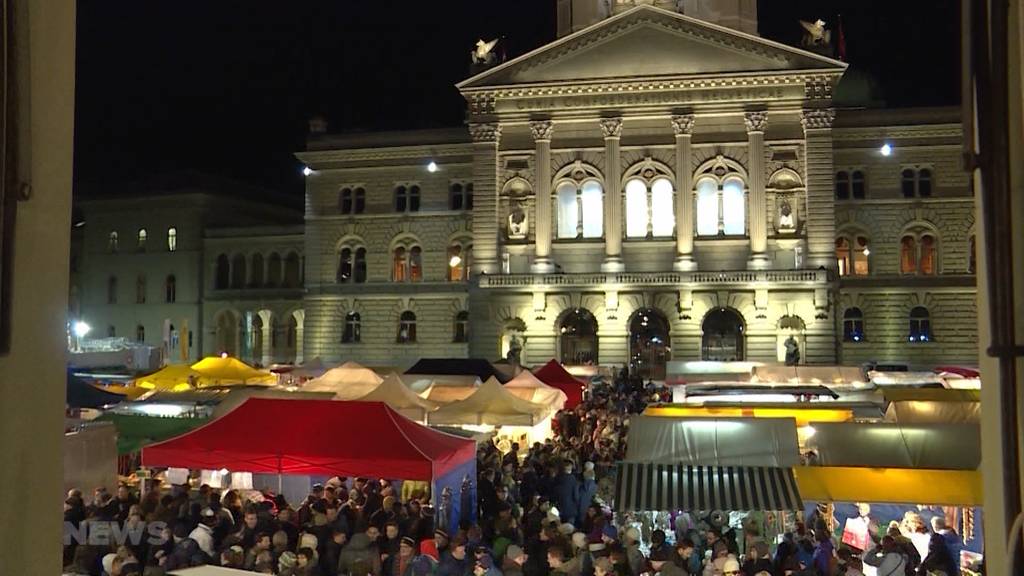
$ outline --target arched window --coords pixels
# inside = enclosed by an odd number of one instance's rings
[[[409,212],[418,212],[420,209],[420,188],[416,185],[411,185],[408,191],[409,197]]]
[[[349,188],[344,188],[340,191],[339,200],[339,209],[342,214],[351,214],[353,211],[353,191]]]
[[[367,280],[366,248],[360,247],[355,250],[354,281],[356,283],[365,283]]]
[[[901,173],[901,191],[904,198],[913,198],[915,195],[915,172],[911,169],[904,169]]]
[[[176,303],[176,277],[173,275],[168,275],[165,280],[165,303]]]
[[[282,263],[281,256],[275,252],[270,255],[267,264],[267,286],[272,287],[277,287],[281,285]]]
[[[146,243],[148,236],[147,232],[145,228],[139,228],[137,235],[137,249],[140,251],[144,251],[146,247]]]
[[[917,271],[917,242],[915,237],[911,235],[906,235],[901,238],[900,255],[900,271],[904,274],[915,274]]]
[[[844,171],[838,171],[835,176],[835,195],[837,200],[847,200],[850,196],[850,177],[848,172]]]
[[[353,213],[358,214],[362,214],[365,212],[366,200],[366,196],[365,189],[361,187],[357,187],[354,191],[354,204]]]
[[[286,257],[284,271],[284,287],[291,288],[296,288],[301,286],[301,280],[300,259],[298,254],[294,252],[290,252]]]
[[[666,373],[666,365],[671,356],[671,343],[668,319],[659,310],[652,308],[643,308],[636,311],[629,322],[629,358],[628,363],[630,372],[646,380],[654,379],[664,380]]]
[[[416,315],[411,311],[403,311],[400,316],[396,342],[400,344],[416,343]]]
[[[590,179],[578,184],[574,181],[565,181],[559,184],[556,189],[557,206],[558,238],[600,238],[603,233],[603,186],[596,180]]]
[[[107,304],[116,304],[118,299],[118,281],[116,276],[109,276],[107,283]]]
[[[968,257],[968,263],[967,272],[972,274],[976,272],[976,239],[974,235],[969,236]]]
[[[932,334],[930,320],[930,315],[928,309],[922,306],[916,306],[910,311],[909,322],[909,336],[908,338],[910,342],[927,342],[932,341]]]
[[[450,185],[449,194],[449,208],[454,211],[468,210],[467,193],[467,189],[460,182],[455,182]]]
[[[406,281],[407,277],[408,262],[407,251],[404,246],[399,246],[394,249],[393,256],[393,265],[392,280],[396,282],[402,282]]]
[[[470,276],[472,247],[469,243],[464,246],[460,243],[455,243],[448,248],[448,261],[447,280],[451,282],[459,282],[468,280]]]
[[[215,269],[215,289],[221,290],[229,288],[230,282],[230,268],[228,256],[222,254],[217,257]]]
[[[342,337],[342,343],[357,343],[361,341],[361,317],[359,313],[354,311],[346,313],[344,327]]]
[[[929,234],[925,234],[920,237],[919,273],[925,275],[932,275],[936,274],[936,241],[935,237]]]
[[[674,231],[674,191],[672,183],[668,178],[660,177],[653,180],[649,185],[641,178],[633,178],[628,181],[625,188],[626,200],[626,236],[634,238],[671,236]]]
[[[938,275],[938,258],[937,254],[938,242],[937,238],[929,228],[917,227],[904,232],[901,241],[900,272],[904,274]]]
[[[469,328],[469,313],[466,311],[461,311],[456,314],[454,321],[454,337],[453,341],[456,343],[464,343],[468,342]]]
[[[143,325],[140,324],[136,326],[136,341],[140,343],[145,342],[145,329]]]
[[[146,279],[145,275],[140,274],[137,278],[136,285],[136,304],[144,304],[146,301]]]
[[[850,245],[848,239],[844,237],[836,238],[835,247],[836,245],[836,256],[838,272],[840,276],[846,276],[851,274],[852,268]]]
[[[262,254],[256,253],[252,256],[250,286],[255,287],[262,287],[264,280],[264,263]]]
[[[408,209],[408,189],[404,186],[399,185],[395,188],[394,195],[394,206],[396,212],[406,212]]]
[[[839,274],[843,276],[854,275],[869,275],[869,258],[870,254],[868,238],[863,235],[853,234],[848,237],[844,236],[836,239],[836,256]]]
[[[336,282],[341,283],[347,283],[353,280],[353,252],[351,248],[346,247],[341,250],[339,257],[339,262],[336,277]]]
[[[112,253],[116,253],[119,248],[119,244],[118,233],[115,231],[110,231],[108,238],[108,252]]]
[[[918,171],[918,195],[921,197],[930,197],[932,194],[932,174],[930,169],[923,168]]]
[[[409,252],[409,272],[408,277],[411,282],[417,282],[422,281],[423,277],[422,260],[422,249],[418,246],[413,246]]]
[[[587,364],[598,364],[598,326],[596,318],[589,310],[582,308],[575,308],[566,314],[559,327],[561,354],[561,363],[566,364],[582,365]]]
[[[246,267],[246,260],[243,254],[237,254],[232,258],[231,265],[231,289],[240,289],[244,288],[247,280]]]
[[[176,251],[177,245],[177,231],[175,227],[170,227],[167,231],[167,243],[168,251],[172,252]]]
[[[465,210],[472,210],[474,201],[473,194],[473,183],[470,182],[465,185]]]
[[[865,336],[864,319],[862,311],[856,307],[851,307],[844,312],[843,319],[843,340],[849,342],[860,342],[864,340]]]
[[[864,199],[866,196],[866,184],[864,172],[860,170],[853,170],[851,177],[851,195],[853,199]]]
[[[745,357],[745,327],[743,319],[736,311],[724,308],[718,308],[711,311],[706,315],[702,324],[702,360],[717,361],[742,361]]]
[[[720,182],[716,177],[706,176],[697,181],[697,231],[699,236],[713,236],[721,234],[735,236],[746,235],[745,183],[739,176],[726,176]]]

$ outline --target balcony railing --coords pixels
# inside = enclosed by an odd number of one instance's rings
[[[643,273],[643,272],[563,274],[517,274],[480,276],[479,281],[480,288],[523,288],[541,286],[567,286],[580,287],[613,285],[618,286],[648,286],[671,287],[694,285],[731,285],[736,286],[766,284],[777,285],[781,284],[798,285],[823,284],[829,281],[828,272],[824,270],[793,270],[789,271],[734,271],[712,272],[708,271]]]

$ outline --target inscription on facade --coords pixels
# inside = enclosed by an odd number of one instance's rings
[[[526,111],[558,109],[599,108],[630,106],[650,106],[726,102],[759,101],[789,99],[801,99],[803,95],[802,86],[767,86],[765,87],[747,87],[732,89],[705,89],[650,92],[591,94],[547,96],[509,100],[499,103],[498,109]]]

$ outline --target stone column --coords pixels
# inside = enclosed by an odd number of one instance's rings
[[[807,206],[804,218],[807,242],[806,267],[813,268],[824,267],[831,270],[837,266],[834,254],[835,230],[834,208],[832,125],[835,114],[834,109],[804,109],[801,118],[805,139],[805,180],[807,199]]]
[[[748,263],[748,269],[764,269],[768,266],[767,251],[767,207],[765,189],[764,134],[767,124],[767,111],[747,112],[744,117],[748,138],[748,168],[749,184],[748,211],[748,228],[750,239],[750,259]]]
[[[296,365],[301,364],[304,360],[304,320],[305,314],[303,309],[294,310],[292,314],[296,322],[296,340],[295,359],[294,361]]]
[[[622,118],[607,118],[599,120],[605,143],[605,165],[604,214],[605,258],[601,266],[601,272],[619,272],[624,271],[624,265],[621,257],[622,249],[622,193],[620,179],[621,175],[620,140],[622,125]]]
[[[272,340],[273,336],[272,313],[268,310],[261,310],[257,312],[262,322],[262,343],[260,352],[261,356],[261,362],[264,367],[269,367],[273,362]],[[254,357],[257,351],[253,351]],[[297,336],[297,344],[298,342],[298,334]]]
[[[532,272],[541,274],[554,272],[555,267],[551,259],[552,231],[551,163],[551,140],[553,133],[553,123],[549,120],[531,122],[530,127],[535,143],[535,249],[534,260],[531,268]]]
[[[694,205],[692,175],[692,130],[694,123],[694,115],[675,115],[670,118],[675,135],[676,193],[675,213],[677,254],[674,265],[675,271],[689,271],[696,270],[697,266],[693,256],[694,214]]]
[[[495,274],[500,273],[499,250],[498,179],[498,148],[501,132],[501,124],[493,123],[470,124],[469,130],[473,143],[473,161],[474,207],[472,216],[473,236],[473,268],[480,273]]]

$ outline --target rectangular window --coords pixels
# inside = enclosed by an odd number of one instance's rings
[[[727,180],[724,185],[722,191],[722,200],[724,233],[727,235],[743,235],[746,233],[745,226],[745,201],[743,185],[739,180]]]
[[[713,181],[706,180],[698,186],[697,201],[697,234],[700,236],[713,236],[717,235],[719,230],[718,211],[718,196],[717,187]]]
[[[575,187],[569,184],[564,184],[559,187],[557,192],[558,214],[558,238],[576,238],[579,213],[577,198],[577,193]]]
[[[674,187],[668,179],[658,179],[651,186],[651,223],[653,237],[665,237],[672,236],[675,224],[674,203]]]
[[[626,219],[626,236],[632,238],[642,238],[647,236],[648,220],[647,187],[641,180],[633,179],[628,182],[625,189]]]

